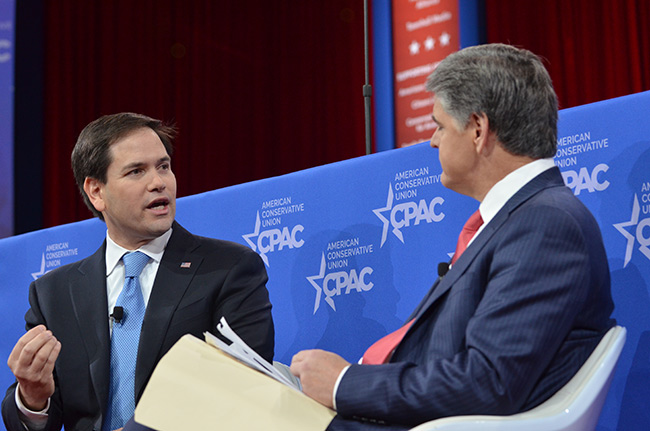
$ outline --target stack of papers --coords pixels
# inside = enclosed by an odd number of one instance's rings
[[[278,381],[299,391],[302,391],[297,377],[294,382],[288,378],[251,348],[230,328],[225,318],[226,317],[222,317],[217,327],[218,332],[232,344],[228,345],[211,333],[207,332],[204,333],[205,341],[209,344],[219,349],[249,366],[273,378]]]

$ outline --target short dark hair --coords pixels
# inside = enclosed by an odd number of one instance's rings
[[[176,128],[172,125],[166,125],[161,121],[139,114],[127,112],[103,116],[90,123],[81,131],[71,155],[71,163],[75,180],[83,198],[84,202],[94,215],[104,220],[103,215],[95,209],[84,190],[84,183],[86,178],[93,178],[105,184],[107,180],[107,170],[112,161],[110,150],[112,144],[136,130],[143,128],[150,128],[159,136],[170,158],[173,152],[173,140],[176,135]]]
[[[459,126],[466,127],[472,114],[485,114],[489,121],[489,127],[496,135],[503,148],[511,154],[531,157],[535,159],[553,157],[557,150],[557,136],[558,102],[549,74],[538,57],[530,51],[503,44],[488,44],[465,48],[446,57],[428,78],[426,85],[427,90],[434,93],[436,102],[440,102],[445,111],[455,119]]]

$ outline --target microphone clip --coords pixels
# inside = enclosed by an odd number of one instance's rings
[[[120,306],[115,306],[111,315],[110,313],[110,318],[116,323],[120,323],[124,316],[124,308]]]
[[[450,269],[450,264],[447,262],[440,262],[438,265],[438,274],[440,278],[444,277],[446,274]]]

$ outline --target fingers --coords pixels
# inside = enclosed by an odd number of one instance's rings
[[[8,359],[7,363],[18,381],[27,388],[37,382],[49,381],[52,375],[53,369],[61,349],[61,344],[51,332],[42,325],[33,328],[20,338],[14,347]]]
[[[29,331],[19,339],[11,353],[7,363],[20,385],[19,393],[25,406],[32,410],[37,411],[45,407],[47,400],[54,391],[53,369],[61,349],[61,344],[45,326],[39,325]]]
[[[43,365],[41,373],[43,375],[52,375],[56,361],[61,350],[61,343],[53,337],[56,341],[53,347],[49,353],[45,362]]]
[[[32,376],[44,373],[51,373],[55,362],[61,347],[58,341],[49,330],[46,330],[44,326],[39,325],[26,333],[16,344],[8,360],[8,364],[18,379],[26,373]]]
[[[309,358],[315,356],[315,352],[318,352],[318,350],[304,350],[299,352],[293,356],[291,361],[290,368],[291,373],[298,377],[300,377],[301,372],[303,372],[305,367],[309,365]]]
[[[292,359],[290,370],[293,374],[299,377],[301,381],[303,392],[310,397],[331,409],[333,405],[333,391],[335,383],[342,369],[349,364],[341,357],[333,353],[320,350],[305,350],[297,353]]]
[[[43,325],[39,325],[31,329],[18,340],[11,353],[8,359],[8,364],[12,363],[16,363],[23,350],[26,345],[43,333],[47,331],[46,327]]]
[[[49,367],[49,359],[51,355],[58,356],[56,350],[60,344],[51,333],[35,339],[26,345],[19,359],[19,366],[25,367],[29,367],[32,372],[41,376],[46,371],[46,367]]]

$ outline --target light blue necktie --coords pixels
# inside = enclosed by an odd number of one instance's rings
[[[147,255],[138,251],[125,254],[122,259],[125,266],[125,280],[123,289],[116,302],[116,307],[121,306],[124,311],[123,317],[120,322],[114,322],[111,341],[111,352],[110,387],[108,408],[103,427],[104,431],[110,431],[122,427],[133,416],[135,407],[135,371],[140,333],[146,308],[144,302],[139,280],[139,276],[149,259]]]

